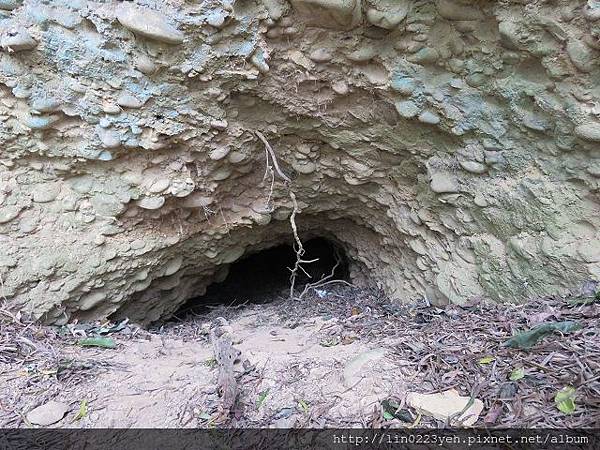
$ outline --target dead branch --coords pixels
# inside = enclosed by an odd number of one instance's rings
[[[212,344],[216,362],[217,362],[219,371],[218,378],[218,388],[222,398],[221,402],[220,419],[224,421],[227,419],[236,401],[238,393],[237,381],[235,377],[234,368],[235,361],[239,358],[240,354],[239,350],[235,349],[232,342],[231,329],[227,321],[224,318],[220,317],[215,320],[210,331],[210,340]]]

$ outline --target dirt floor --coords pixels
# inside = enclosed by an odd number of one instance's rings
[[[267,304],[212,308],[204,314],[192,314],[156,329],[144,330],[130,323],[79,324],[56,328],[25,323],[24,319],[1,310],[0,346],[0,427],[29,427],[32,409],[56,400],[66,410],[54,427],[404,427],[461,425],[452,418],[442,420],[406,402],[409,393],[436,393],[454,389],[471,401],[482,400],[484,409],[475,419],[475,426],[502,427],[596,427],[600,426],[600,303],[585,293],[569,298],[546,299],[519,306],[477,302],[463,307],[451,306],[441,309],[426,304],[400,305],[388,303],[378,291],[331,284],[310,292],[301,300],[279,299]],[[236,365],[237,401],[225,415],[217,381],[219,369],[209,338],[210,327],[218,316],[226,319],[241,361]],[[529,350],[502,345],[513,335],[543,323],[576,321],[582,328],[547,334]],[[115,348],[83,347],[81,339],[100,335],[116,342]],[[555,400],[559,391],[568,393],[567,403]]]

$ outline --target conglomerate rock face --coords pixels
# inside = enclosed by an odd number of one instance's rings
[[[341,244],[350,260],[353,281],[375,280],[393,300],[403,301],[426,297],[435,304],[460,303],[478,296],[512,302],[552,293],[559,294],[600,275],[600,243],[598,236],[600,161],[599,73],[600,1],[553,1],[271,0],[138,0],[134,2],[73,0],[0,0],[0,290],[8,304],[53,324],[117,314],[145,323],[169,316],[188,298],[201,294],[209,283],[225,278],[228,265],[245,255],[291,240],[292,193],[299,203],[296,220],[300,237],[322,236]],[[274,161],[260,136],[273,148]]]

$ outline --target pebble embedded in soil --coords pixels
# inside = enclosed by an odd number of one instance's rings
[[[26,416],[28,421],[34,425],[47,426],[57,423],[63,418],[69,409],[68,405],[64,403],[55,401],[50,401],[45,404],[31,410]]]
[[[124,27],[142,36],[169,44],[181,44],[184,40],[184,34],[176,28],[170,24],[166,17],[162,14],[149,8],[136,6],[132,4],[121,4],[117,10],[117,19]]]

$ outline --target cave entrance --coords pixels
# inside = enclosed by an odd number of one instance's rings
[[[245,256],[230,265],[227,277],[221,282],[211,284],[204,295],[192,298],[185,303],[174,316],[180,319],[188,313],[201,314],[207,312],[212,307],[220,305],[264,304],[289,295],[290,281],[290,269],[295,265],[296,255],[293,245],[283,244]],[[341,246],[327,239],[319,237],[303,241],[305,252],[303,260],[318,260],[303,266],[305,272],[299,270],[296,280],[296,290],[301,290],[308,283],[314,283],[334,273],[331,279],[348,281],[349,277],[348,262],[347,257]]]

